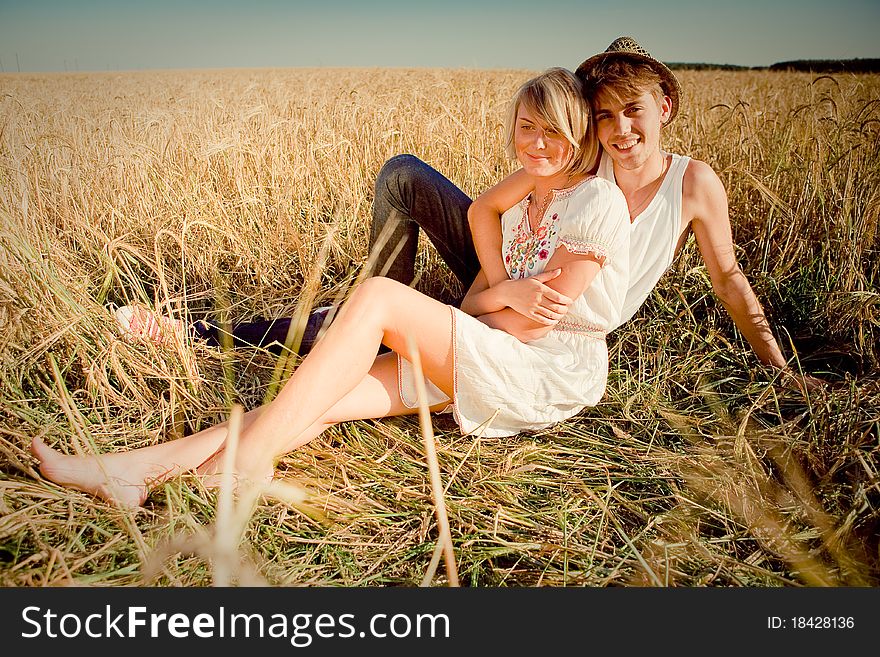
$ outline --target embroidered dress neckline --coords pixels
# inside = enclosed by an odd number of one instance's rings
[[[523,221],[525,230],[527,234],[531,234],[537,231],[543,225],[551,207],[562,195],[567,196],[585,183],[595,178],[595,174],[591,174],[582,180],[566,188],[555,189],[551,189],[549,193],[551,197],[544,209],[543,215],[539,217],[536,226],[532,230],[528,215],[528,211],[532,201],[532,194],[531,192],[522,200],[523,208]]]

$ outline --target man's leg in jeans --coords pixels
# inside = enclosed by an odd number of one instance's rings
[[[231,337],[232,346],[236,348],[245,347],[264,348],[273,353],[280,353],[286,341],[292,318],[279,318],[273,320],[259,319],[249,322],[244,322],[225,327],[215,320],[199,320],[190,327],[192,336],[203,340],[209,345],[217,347],[222,345],[225,337]],[[301,338],[299,353],[304,354],[310,350],[316,339],[329,309],[325,307],[312,310]]]
[[[392,157],[382,167],[376,180],[370,238],[370,249],[375,247],[385,231],[390,231],[390,237],[380,247],[378,260],[373,273],[387,276],[405,284],[410,284],[414,278],[419,229],[423,229],[443,260],[465,288],[469,288],[480,268],[467,219],[467,211],[472,200],[443,175],[414,156],[405,154]]]
[[[441,257],[467,291],[480,268],[467,220],[467,210],[472,200],[443,175],[413,155],[404,154],[393,157],[382,166],[376,181],[369,246],[371,250],[382,240],[371,275],[381,274],[408,285],[414,280],[419,228],[423,229]],[[260,347],[284,343],[291,321],[290,317],[274,320],[262,320],[232,325],[233,346],[250,345]],[[299,349],[299,354],[309,353],[328,311],[319,309],[311,312]],[[219,344],[219,328],[216,322],[196,322],[193,333],[213,344]]]

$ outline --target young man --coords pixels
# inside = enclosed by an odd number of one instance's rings
[[[706,162],[663,152],[660,145],[661,132],[678,114],[682,88],[672,71],[629,37],[619,37],[603,52],[587,59],[576,70],[593,105],[602,154],[596,174],[616,183],[625,195],[632,223],[631,278],[622,323],[634,315],[693,231],[716,294],[761,362],[786,370],[786,362],[750,284],[736,262],[724,185]],[[523,170],[513,174],[473,201],[441,174],[412,155],[399,155],[386,162],[376,180],[370,246],[379,250],[374,271],[408,284],[413,281],[419,230],[423,229],[466,291],[481,269],[491,287],[503,282],[515,291],[509,295],[511,308],[534,320],[552,324],[562,317],[571,301],[545,284],[552,273],[511,284],[501,258],[500,214],[526,196],[532,186]],[[265,345],[284,342],[291,320],[282,319],[233,326],[235,344]],[[320,308],[311,314],[300,344],[300,353],[306,353],[311,347],[328,312]],[[200,322],[196,333],[209,340],[216,340],[217,326]],[[806,377],[808,387],[818,385],[818,380]],[[149,329],[156,323],[148,316]]]

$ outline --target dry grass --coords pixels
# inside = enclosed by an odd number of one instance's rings
[[[292,484],[263,499],[231,501],[206,490],[191,476],[161,486],[137,516],[47,483],[38,476],[26,447],[34,435],[67,452],[136,448],[196,430],[227,417],[236,402],[249,408],[262,401],[278,369],[273,355],[252,351],[225,354],[196,344],[133,345],[120,340],[105,307],[137,300],[192,319],[214,312],[237,318],[290,315],[312,274],[327,299],[356,278],[364,261],[373,181],[384,159],[401,152],[416,153],[474,196],[512,170],[499,141],[506,100],[531,71],[260,70],[0,77],[0,586],[250,584],[350,586],[446,584],[437,547],[440,535],[422,431],[418,417],[341,425],[281,462],[280,473]],[[612,337],[610,386],[602,405],[549,430],[502,440],[460,435],[448,417],[433,418],[436,458],[456,563],[453,571],[465,586],[792,586],[880,584],[880,430],[878,224],[880,201],[880,81],[877,76],[811,76],[806,74],[682,72],[687,104],[665,138],[665,147],[709,161],[727,184],[740,259],[795,366],[824,373],[832,386],[805,398],[759,365],[711,294],[705,269],[692,243],[637,317]],[[454,282],[427,248],[419,288],[439,296],[454,293]]]

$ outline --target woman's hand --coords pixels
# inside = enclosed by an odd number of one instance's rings
[[[505,280],[498,284],[505,305],[531,320],[550,326],[555,325],[567,312],[573,300],[545,284],[561,275],[562,269],[554,269],[523,279]]]

